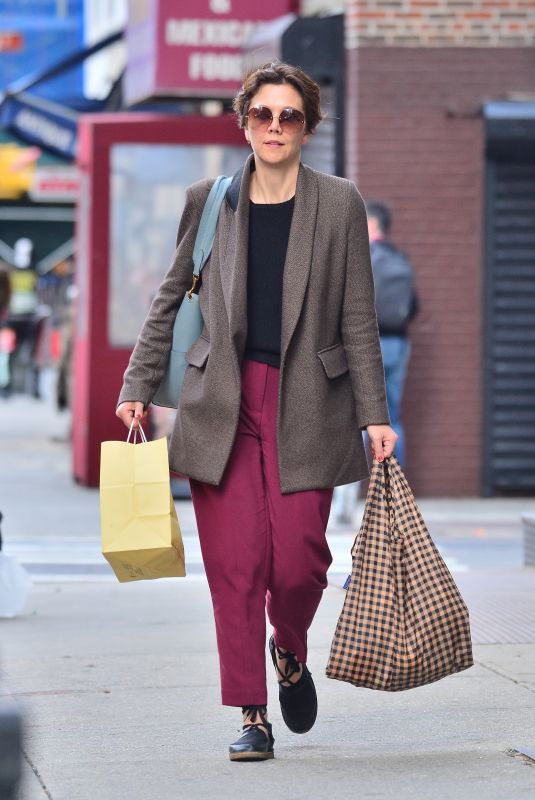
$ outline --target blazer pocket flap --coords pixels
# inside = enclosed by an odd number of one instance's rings
[[[318,352],[318,355],[323,364],[326,374],[330,378],[336,378],[346,373],[349,368],[343,344],[340,343]]]
[[[210,342],[206,339],[200,336],[193,344],[186,353],[186,361],[190,364],[197,367],[203,367],[208,357],[210,349]]]

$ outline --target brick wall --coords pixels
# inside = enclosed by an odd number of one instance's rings
[[[360,45],[374,45],[381,44],[401,46],[507,46],[531,45],[535,40],[535,0],[348,0],[346,13],[347,23],[347,46],[351,48]]]
[[[369,46],[347,50],[347,172],[366,198],[384,199],[391,206],[394,216],[393,239],[412,256],[423,308],[411,331],[413,349],[403,411],[407,429],[408,471],[413,488],[421,496],[457,495],[467,496],[480,494],[482,457],[481,423],[482,405],[483,231],[485,160],[484,128],[480,110],[484,100],[532,91],[535,77],[535,51],[531,48],[451,48]]]

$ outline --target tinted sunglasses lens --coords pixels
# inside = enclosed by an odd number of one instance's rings
[[[281,127],[284,127],[289,130],[296,131],[304,125],[305,118],[303,114],[296,109],[284,109],[281,113],[279,119]]]
[[[271,110],[267,107],[261,106],[250,108],[247,114],[248,120],[254,127],[269,126],[273,118]]]

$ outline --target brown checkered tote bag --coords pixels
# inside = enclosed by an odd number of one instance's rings
[[[326,672],[328,677],[349,682],[359,686],[388,691],[400,691],[435,681],[473,665],[468,610],[450,573],[429,534],[407,482],[395,457],[391,456],[382,463],[374,461],[362,524],[352,549],[353,567],[344,604],[333,639]]]

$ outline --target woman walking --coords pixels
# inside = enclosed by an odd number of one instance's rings
[[[272,726],[268,720],[265,665],[266,609],[273,631],[269,646],[279,684],[279,697],[284,721],[296,734],[308,731],[316,721],[317,699],[311,674],[307,667],[307,634],[327,583],[327,569],[332,561],[325,534],[334,486],[364,479],[369,473],[361,435],[367,429],[375,456],[380,460],[391,455],[397,437],[389,424],[375,311],[366,215],[362,199],[352,182],[314,171],[301,163],[301,148],[320,121],[319,88],[302,70],[276,61],[249,73],[233,104],[252,154],[234,177],[221,209],[211,257],[203,270],[199,298],[205,329],[190,349],[170,450],[170,468],[189,476],[202,553],[213,602],[220,664],[223,704],[243,707],[243,733],[230,747],[230,760],[261,760],[274,757]],[[175,258],[154,300],[125,373],[117,414],[127,426],[142,419],[164,373],[177,307],[191,284],[193,248],[203,206],[213,181],[207,180],[190,186],[180,224]]]

